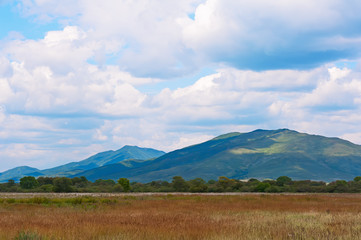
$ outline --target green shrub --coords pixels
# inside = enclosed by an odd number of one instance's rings
[[[122,186],[124,191],[125,192],[129,192],[130,190],[130,181],[126,178],[122,178],[118,179],[118,184]]]
[[[72,184],[72,180],[70,178],[64,177],[58,177],[60,178],[55,178],[53,182],[54,182],[54,191],[57,192],[71,192],[73,191]]]
[[[32,189],[38,186],[39,184],[35,177],[31,176],[27,176],[20,179],[20,184],[21,188],[26,189]]]
[[[32,232],[26,231],[28,232],[21,231],[15,238],[15,240],[39,240],[44,239],[41,236],[34,232]]]
[[[31,202],[35,204],[48,204],[52,201],[48,198],[44,197],[37,197],[30,199]]]
[[[16,199],[12,198],[8,198],[10,199],[6,199],[6,202],[10,204],[11,204],[16,202]]]

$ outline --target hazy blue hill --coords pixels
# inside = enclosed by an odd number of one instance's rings
[[[9,180],[10,179],[17,181],[22,177],[27,175],[30,174],[33,176],[38,177],[36,176],[41,176],[42,174],[39,169],[33,168],[26,166],[20,166],[22,167],[17,167],[6,171],[1,173],[0,174],[0,182]]]
[[[107,165],[101,167],[88,170],[71,176],[72,177],[76,177],[85,176],[89,180],[94,181],[98,179],[111,179],[116,180],[123,176],[128,171],[132,169],[143,167],[145,167],[153,163],[153,159],[146,160],[142,160],[130,159],[129,160],[125,160],[119,163]]]
[[[143,160],[152,159],[160,156],[165,154],[165,152],[149,148],[142,148],[135,146],[125,146],[119,150],[113,151],[108,151],[99,153],[92,156],[84,160],[77,162],[73,162],[53,168],[43,170],[39,170],[35,168],[25,167],[20,167],[9,170],[0,174],[0,183],[11,179],[18,181],[21,177],[26,176],[35,176],[35,177],[43,175],[46,176],[71,176],[91,169],[100,167],[120,162],[125,160],[124,164],[131,168],[131,163],[127,159],[140,159],[139,162]]]
[[[103,166],[120,162],[124,160],[131,159],[140,159],[144,160],[158,157],[165,154],[165,152],[149,148],[142,148],[135,146],[126,146],[116,151],[108,151],[99,153],[92,156],[82,161],[69,163],[61,166],[49,169],[43,170],[42,173],[46,175],[68,176],[72,175],[91,169]]]
[[[361,146],[352,143],[338,138],[329,138],[321,136],[305,134],[286,129],[278,130],[258,130],[247,133],[231,133],[220,136],[206,142],[188,147],[168,153],[152,161],[144,162],[130,168],[117,164],[81,173],[89,179],[106,178],[116,179],[120,177],[127,177],[134,181],[146,182],[160,179],[169,180],[176,175],[180,175],[188,179],[199,177],[206,179],[215,179],[219,176],[225,176],[238,179],[257,178],[276,178],[282,175],[286,175],[296,179],[306,179],[330,181],[337,179],[350,179],[361,174]]]
[[[133,181],[146,182],[157,180],[171,180],[173,176],[180,175],[187,179],[191,179],[199,177],[206,179],[215,179],[221,176],[238,179],[259,178],[257,179],[274,178],[285,175],[295,179],[305,179],[329,181],[340,179],[348,180],[361,175],[361,146],[352,143],[338,138],[330,138],[302,133],[286,129],[277,130],[257,130],[247,133],[239,133],[235,132],[222,135],[208,141],[171,152],[166,154],[160,151],[130,146],[126,146],[116,151],[110,151],[99,153],[83,161],[71,163],[54,168],[41,171],[34,169],[25,169],[20,173],[13,170],[0,174],[1,181],[8,180],[12,175],[16,177],[26,175],[40,176],[40,174],[56,176],[84,176],[91,180],[102,179],[117,179],[121,177],[126,177]]]

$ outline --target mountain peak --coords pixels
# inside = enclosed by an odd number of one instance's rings
[[[41,175],[39,169],[30,167],[28,166],[21,166],[11,169],[8,170],[1,173],[0,174],[0,178],[2,182],[12,179],[17,181],[22,177],[26,175],[39,176]]]
[[[40,171],[26,166],[19,167],[12,170],[13,175],[7,174],[0,174],[0,181],[8,180],[16,176],[22,176],[26,172],[35,176],[45,175],[52,176],[84,176],[91,180],[101,179],[116,179],[120,176],[128,178],[133,181],[146,182],[157,180],[170,180],[174,176],[180,176],[189,179],[200,177],[206,180],[215,179],[220,176],[238,179],[256,178],[261,179],[270,178],[274,179],[280,176],[288,176],[294,179],[305,179],[331,181],[338,179],[351,179],[361,174],[361,146],[352,143],[341,139],[303,133],[285,128],[272,130],[259,129],[246,133],[232,132],[218,136],[208,141],[164,154],[164,152],[149,148],[127,145],[116,151],[110,151],[96,154],[83,161],[63,165],[53,169]]]
[[[20,167],[16,167],[8,170],[2,173],[5,173],[11,171],[39,171],[39,169],[27,166],[18,166]]]
[[[361,174],[361,146],[352,144],[345,140],[301,133],[287,128],[272,130],[259,129],[246,133],[233,132],[221,135],[208,141],[168,153],[141,167],[134,169],[123,169],[120,175],[135,181],[145,182],[159,179],[168,180],[177,175],[182,176],[186,179],[192,179],[198,177],[208,180],[223,176],[238,179],[257,178],[261,179],[270,178],[275,179],[280,176],[286,175],[294,179],[305,179],[331,181],[338,179],[351,179]]]
[[[238,132],[231,132],[229,133],[220,135],[212,139],[213,140],[218,140],[225,139],[238,136],[242,134]]]
[[[251,133],[262,132],[276,132],[274,133],[283,132],[291,132],[298,133],[297,131],[286,128],[280,128],[282,129],[271,130],[261,129],[257,129],[253,131],[249,132]]]
[[[133,145],[135,146],[131,145],[124,145],[123,147],[118,150],[123,150],[138,149],[144,149],[140,147]]]

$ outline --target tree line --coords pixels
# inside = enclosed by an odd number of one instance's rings
[[[240,180],[232,179],[222,176],[215,180],[206,181],[201,178],[197,178],[190,180],[186,180],[180,176],[174,176],[170,182],[161,180],[157,181],[152,181],[147,183],[131,182],[126,178],[119,178],[118,181],[99,179],[93,182],[83,177],[76,177],[72,178],[62,177],[40,177],[36,178],[32,176],[27,176],[20,179],[19,184],[13,180],[0,184],[0,192],[268,192],[272,193],[283,192],[331,193],[361,193],[361,176],[356,177],[351,181],[339,180],[328,183],[322,181],[300,180],[292,180],[290,177],[284,176],[279,177],[275,180],[266,180],[260,181],[254,178],[247,180]]]

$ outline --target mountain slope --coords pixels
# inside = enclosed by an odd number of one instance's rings
[[[99,153],[92,156],[82,161],[70,163],[53,168],[44,170],[41,172],[45,175],[69,176],[78,173],[91,169],[103,166],[105,165],[117,163],[124,160],[131,159],[141,159],[143,160],[155,158],[165,154],[165,152],[149,148],[142,148],[135,146],[129,146],[127,145],[122,148],[116,151],[108,151]]]
[[[206,179],[215,179],[219,176],[225,176],[238,179],[257,178],[276,178],[282,175],[287,175],[294,179],[306,179],[330,181],[337,179],[350,179],[361,174],[361,146],[349,142],[338,138],[329,138],[321,136],[305,134],[286,129],[278,130],[258,130],[248,133],[233,133],[222,135],[209,141],[171,152],[149,162],[130,168],[126,168],[118,164],[110,166],[105,166],[100,169],[95,169],[80,173],[93,181],[97,178],[111,178],[126,177],[134,181],[146,182],[159,179],[170,180],[174,175],[179,175],[189,179],[199,177]],[[112,168],[112,175],[106,170]]]
[[[132,169],[144,167],[151,165],[154,160],[144,160],[128,159],[130,160],[125,160],[119,163],[107,165],[100,167],[81,172],[70,177],[77,177],[86,176],[88,180],[94,181],[98,179],[111,179],[116,180],[128,174],[125,173]]]
[[[16,168],[12,169],[0,174],[0,182],[6,181],[9,179],[15,179],[17,180],[26,175],[33,176],[70,176],[88,170],[119,162],[130,159],[138,159],[143,160],[152,159],[160,156],[165,154],[165,152],[149,148],[142,148],[135,146],[126,146],[116,151],[108,151],[99,153],[92,156],[84,160],[77,162],[73,162],[53,168],[42,170],[35,169],[27,167]],[[123,163],[126,164],[127,162]]]
[[[1,173],[0,174],[0,182],[2,181],[6,181],[10,179],[17,181],[22,177],[28,175],[26,174],[30,174],[35,177],[43,175],[39,169],[33,168],[26,166],[20,166],[22,167],[17,167],[6,171]]]

